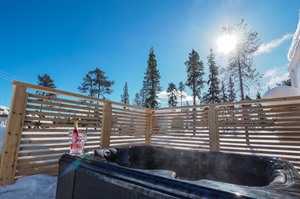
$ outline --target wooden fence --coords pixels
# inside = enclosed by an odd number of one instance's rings
[[[79,121],[79,130],[87,134],[86,150],[91,150],[97,148],[116,147],[138,145],[166,146],[178,148],[249,154],[287,158],[300,172],[300,97],[256,100],[208,105],[168,108],[150,109],[104,100],[64,91],[13,81],[14,91],[5,138],[3,144],[0,162],[0,185],[13,183],[15,177],[40,173],[56,175],[58,170],[58,160],[61,154],[69,151],[69,145],[68,130],[73,128],[74,121]]]

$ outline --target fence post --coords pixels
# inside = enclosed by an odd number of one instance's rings
[[[152,129],[153,125],[153,112],[155,111],[148,109],[146,112],[147,116],[146,114],[147,121],[146,119],[147,125],[146,123],[147,129],[146,140],[146,144],[147,146],[151,145],[152,131],[153,127]]]
[[[11,184],[14,182],[15,177],[17,160],[18,158],[19,148],[24,120],[26,113],[26,107],[28,96],[26,92],[26,87],[21,84],[13,84],[14,90],[10,107],[8,119],[8,123],[6,129],[5,136],[3,142],[1,157],[0,162],[1,160],[0,169],[0,185]]]
[[[110,145],[110,135],[112,124],[112,106],[110,102],[105,102],[103,107],[102,120],[101,140],[100,146],[102,147],[100,148],[108,148]]]
[[[208,115],[208,119],[209,133],[210,151],[220,151],[219,131],[219,126],[218,119],[217,110],[215,105],[211,105],[209,106]]]

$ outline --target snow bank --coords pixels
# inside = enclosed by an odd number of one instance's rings
[[[28,176],[17,179],[14,184],[10,185],[8,185],[0,186],[0,198],[3,199],[16,199],[20,198],[25,199],[51,199],[55,198],[56,190],[57,177],[51,176],[44,174],[38,174],[36,175]],[[0,153],[2,149],[2,148],[5,131],[6,127],[4,124],[0,124]]]
[[[9,108],[4,106],[0,106],[0,115],[6,115],[7,116],[9,112]]]
[[[288,86],[278,86],[269,90],[264,94],[262,98],[268,99],[271,98],[290,97],[293,96],[300,96],[300,90],[294,87]],[[300,101],[298,100],[288,100],[290,101],[282,102],[265,102],[262,104],[267,105],[286,104],[296,103],[300,103]]]
[[[0,186],[0,198],[3,199],[21,198],[24,199],[51,199],[55,198],[57,177],[50,176],[43,174],[35,174],[37,175],[28,176],[17,179],[13,185],[8,185]]]

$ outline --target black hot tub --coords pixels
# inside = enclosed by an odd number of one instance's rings
[[[93,153],[85,156],[75,157],[64,153],[59,162],[59,174],[57,188],[56,198],[98,198],[113,199],[134,198],[138,199],[151,198],[262,198],[300,198],[300,177],[298,173],[289,162],[275,158],[253,156],[232,154],[216,152],[205,152],[194,150],[187,150],[173,149],[161,147],[131,147],[127,148],[113,148],[97,150]]]

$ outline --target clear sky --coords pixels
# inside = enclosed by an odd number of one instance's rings
[[[129,93],[131,103],[135,94],[141,89],[150,49],[153,46],[161,76],[161,87],[166,90],[170,81],[177,85],[181,81],[185,82],[187,77],[185,62],[193,48],[197,51],[206,66],[210,47],[215,50],[219,65],[224,66],[224,56],[216,50],[216,40],[221,34],[221,28],[229,25],[233,26],[244,19],[251,29],[257,31],[264,47],[254,59],[254,63],[257,70],[264,75],[263,81],[265,85],[263,93],[268,86],[272,87],[283,80],[288,79],[288,65],[287,55],[299,18],[300,0],[196,0],[116,0],[61,0],[0,0],[0,105],[9,106],[12,92],[11,81],[15,80],[35,84],[37,83],[37,75],[47,73],[53,78],[58,89],[79,93],[77,89],[86,73],[98,67],[105,72],[110,80],[115,80],[114,91],[108,98],[114,101],[120,101],[125,82],[128,82]],[[186,88],[187,93],[191,94],[190,89]],[[205,79],[209,76],[206,72]]]

